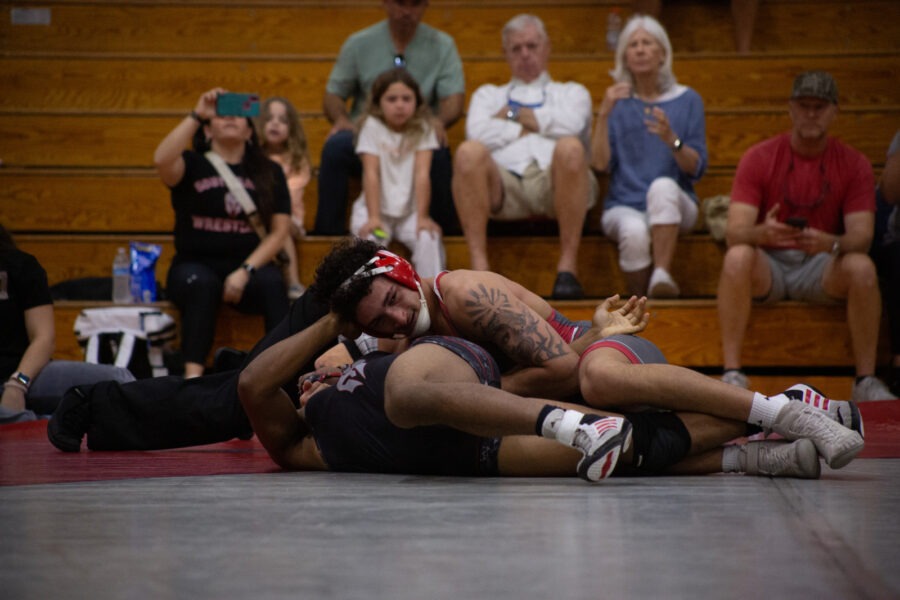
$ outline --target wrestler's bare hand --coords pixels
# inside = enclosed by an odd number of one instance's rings
[[[650,314],[646,310],[647,297],[633,296],[623,303],[618,294],[605,299],[598,307],[593,316],[593,325],[600,330],[601,337],[619,334],[634,334],[643,331],[649,322]]]

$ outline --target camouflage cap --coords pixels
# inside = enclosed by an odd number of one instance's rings
[[[838,97],[837,86],[832,76],[828,73],[824,71],[809,71],[799,74],[794,81],[793,87],[791,95],[791,99],[805,97],[822,99],[834,104],[838,104]]]

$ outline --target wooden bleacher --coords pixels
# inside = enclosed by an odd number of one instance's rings
[[[380,2],[359,0],[325,3],[313,0],[183,0],[179,3],[97,0],[54,0],[15,5],[50,9],[50,25],[13,25],[8,4],[0,18],[0,218],[25,250],[35,254],[47,269],[52,283],[73,277],[106,275],[116,248],[132,239],[160,242],[165,247],[156,273],[162,281],[172,257],[172,216],[168,195],[152,169],[151,156],[160,139],[190,110],[200,92],[213,86],[290,97],[301,112],[315,162],[329,126],[321,113],[321,94],[338,49],[348,34],[383,18]],[[761,0],[751,56],[734,55],[728,2],[682,0],[665,4],[662,17],[674,44],[676,75],[699,92],[706,103],[710,169],[696,188],[701,198],[729,192],[736,161],[751,144],[789,128],[785,100],[796,72],[813,68],[830,70],[838,81],[842,109],[833,132],[865,153],[878,174],[883,165],[885,150],[900,121],[900,6],[895,0]],[[425,21],[453,35],[464,61],[468,94],[482,83],[506,80],[508,71],[500,51],[499,29],[512,14],[527,11],[543,17],[554,44],[550,70],[556,79],[578,79],[598,99],[609,82],[612,57],[603,47],[602,33],[608,9],[630,3],[611,0],[540,1],[536,0],[432,0]],[[721,364],[714,296],[723,249],[701,230],[682,241],[673,271],[687,299],[653,303],[654,323],[648,333],[676,363],[712,369]],[[850,367],[850,353],[842,308],[783,304],[755,312],[745,351],[747,366]],[[494,268],[544,295],[552,288],[557,241],[553,234],[494,237],[489,248]],[[598,298],[624,288],[612,244],[599,235],[596,210],[586,228],[579,268],[588,294]],[[261,330],[260,320],[226,309],[221,316],[217,343],[247,347]],[[82,303],[57,305],[58,356],[78,356],[70,326]],[[312,237],[300,242],[301,277],[306,282],[334,239]],[[448,267],[465,268],[469,262],[462,237],[447,238]],[[590,315],[592,303],[558,303],[572,317]],[[306,190],[308,230],[315,215],[316,182]],[[449,131],[453,147],[464,137],[462,122]]]

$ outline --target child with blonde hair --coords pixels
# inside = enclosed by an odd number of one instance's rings
[[[306,290],[299,279],[299,274],[296,242],[305,235],[304,219],[305,211],[303,200],[304,191],[311,178],[311,165],[308,153],[307,140],[297,110],[286,98],[274,96],[265,100],[261,107],[259,120],[260,144],[265,154],[282,167],[287,181],[291,199],[291,235],[286,242],[284,249],[289,259],[286,280],[289,299],[294,300]]]

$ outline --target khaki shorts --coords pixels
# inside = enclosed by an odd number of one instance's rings
[[[537,216],[542,216],[555,219],[556,217],[552,194],[552,185],[550,169],[542,170],[534,161],[525,171],[521,177],[503,168],[499,168],[503,190],[503,201],[499,212],[491,214],[491,218],[497,220],[522,220]],[[589,196],[586,209],[590,210],[595,204],[598,191],[598,183],[592,172],[588,169],[584,175],[589,178]]]

